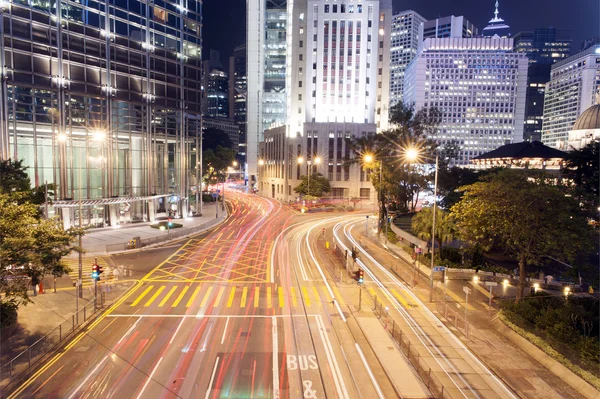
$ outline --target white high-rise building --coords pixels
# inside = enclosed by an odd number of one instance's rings
[[[434,138],[442,145],[454,142],[460,146],[459,157],[453,162],[457,165],[468,165],[469,159],[509,143],[523,141],[523,129],[528,60],[525,55],[513,51],[513,39],[487,38],[466,39],[462,38],[443,38],[441,39],[426,39],[415,58],[406,70],[404,89],[404,103],[414,103],[416,109],[435,107],[442,112],[442,119],[438,133]]]
[[[450,16],[444,17],[426,21],[423,24],[421,34],[422,40],[429,38],[443,38],[447,37],[460,38],[472,38],[478,36],[478,29],[463,16],[456,16],[452,15]]]
[[[572,128],[579,115],[593,104],[595,95],[600,87],[600,45],[595,45],[568,58],[557,62],[552,65],[550,81],[546,84],[542,131],[542,142],[546,145],[560,149],[567,150],[569,132]]]
[[[427,20],[413,10],[407,10],[393,16],[391,27],[391,43],[390,66],[390,106],[402,100],[405,69],[415,56],[419,45],[422,40],[420,33],[421,25]]]
[[[299,0],[288,6],[286,61],[286,126],[275,127],[264,132],[264,141],[261,145],[261,164],[259,168],[259,191],[270,197],[286,200],[293,196],[292,188],[299,183],[299,176],[306,173],[297,162],[299,156],[309,161],[318,157],[324,161],[320,166],[313,165],[314,169],[329,177],[334,188],[334,195],[340,197],[367,195],[358,185],[358,174],[349,169],[344,170],[343,159],[350,152],[345,143],[345,138],[380,131],[387,128],[389,96],[390,33],[392,16],[391,0],[373,0],[324,2],[320,0]],[[370,182],[364,181],[365,188],[369,188]]]

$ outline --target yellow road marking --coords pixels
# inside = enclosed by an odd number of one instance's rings
[[[190,307],[194,301],[201,288],[201,286],[197,286],[189,299],[186,304],[186,307]]]
[[[254,303],[254,307],[257,308],[259,304],[260,287],[255,287]]]
[[[267,286],[267,308],[271,308],[272,306],[271,288],[270,286]]]
[[[172,306],[173,307],[177,307],[180,302],[183,298],[189,288],[189,286],[185,286],[181,293],[179,295],[176,299]]]
[[[153,302],[162,292],[166,287],[165,286],[161,286],[153,296],[146,302],[144,306],[146,307],[150,306]]]
[[[282,287],[278,287],[279,302],[279,306],[281,309],[284,305],[284,298],[283,291]]]
[[[311,303],[307,288],[303,286],[301,288],[304,299],[307,306],[310,306],[311,304]]]
[[[372,287],[367,288],[368,291],[372,297],[375,297],[376,295],[376,293]]]
[[[138,297],[131,305],[132,306],[137,306],[137,305],[154,287],[155,286],[151,285],[141,294]]]
[[[294,287],[291,287],[291,293],[292,303],[293,307],[297,307],[297,301],[295,289]]]
[[[468,282],[489,299],[490,295],[489,289],[487,290],[482,287],[479,283],[475,283],[472,281]]]
[[[317,305],[322,305],[322,301],[320,300],[320,296],[318,291],[316,287],[317,286],[314,286],[312,287],[315,295]]]
[[[219,240],[224,233],[222,233],[219,235],[218,236],[215,241],[215,243],[218,243]]]
[[[227,306],[229,308],[232,306],[235,294],[236,288],[234,287],[232,287],[226,307]]]
[[[408,304],[403,297],[396,292],[392,287],[390,290],[396,299],[398,299],[405,308],[409,308],[409,306]]]
[[[176,289],[178,287],[174,286],[173,286],[169,292],[167,294],[163,300],[159,303],[159,307],[163,307],[164,305]]]
[[[206,304],[211,293],[213,289],[213,287],[211,286],[209,286],[205,295],[202,300],[200,307],[204,307]]]
[[[241,300],[240,306],[243,307],[247,306],[246,305],[246,301],[248,288],[247,287],[243,287],[242,295]]]
[[[223,295],[225,287],[221,287],[220,288],[213,306],[215,307],[218,306]]]
[[[335,295],[336,295],[337,301],[339,302],[340,306],[344,307],[345,305],[345,304],[344,300],[342,296],[338,290],[337,287],[333,286],[332,289],[333,290]]]

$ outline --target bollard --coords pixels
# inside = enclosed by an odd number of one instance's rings
[[[72,331],[74,331],[75,325],[75,315],[72,315]]]
[[[62,341],[62,325],[63,324],[59,325],[59,342]]]
[[[84,322],[86,321],[86,307],[83,308]]]
[[[431,368],[429,368],[428,372],[427,387],[429,390],[431,378]]]

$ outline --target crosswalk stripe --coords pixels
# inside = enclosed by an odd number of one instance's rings
[[[305,302],[307,306],[309,306],[311,305],[310,296],[309,296],[307,288],[303,286],[304,287],[301,287],[302,292],[304,299]]]
[[[224,287],[220,287],[220,288],[215,301],[213,305],[215,307],[217,307],[218,306],[223,295],[224,289]]]
[[[190,307],[193,303],[201,288],[201,286],[197,286],[189,299],[186,304],[186,307]]]
[[[177,307],[189,288],[189,286],[185,286],[182,291],[178,296],[175,301],[172,305],[172,307]]]
[[[149,286],[143,293],[138,296],[136,300],[130,305],[132,306],[137,306],[137,304],[155,287],[153,286]]]
[[[165,304],[176,289],[178,287],[174,286],[171,289],[159,304],[159,307],[163,307],[164,305]]]
[[[247,287],[243,287],[241,299],[240,305],[243,309],[246,305],[246,301],[248,288]]]
[[[297,307],[297,301],[295,289],[294,287],[291,287],[291,293],[292,303],[293,307]]]
[[[267,286],[267,308],[271,308],[272,306],[271,288],[270,286]]]
[[[205,294],[200,305],[200,307],[204,307],[206,304],[211,293],[213,289],[213,287],[211,286],[209,286],[206,293]],[[199,288],[196,289],[199,290]]]
[[[320,300],[320,296],[318,291],[316,287],[316,286],[311,287],[313,288],[314,293],[315,297],[315,301],[317,305],[322,306],[322,301]]]
[[[162,285],[157,291],[145,304],[144,306],[147,307],[151,305],[154,301],[162,292],[166,287],[166,286]]]
[[[338,303],[339,301],[340,306],[344,307],[345,305],[345,303],[342,296],[337,288],[335,286],[331,288],[336,296]]]
[[[375,298],[376,294],[373,288],[371,287],[370,287],[367,289],[369,293],[370,293],[373,298],[374,296]]]
[[[259,301],[260,289],[259,287],[255,287],[254,303],[254,307],[257,308],[259,305]]]
[[[227,306],[229,308],[232,306],[235,294],[236,288],[237,287],[232,287],[226,307]]]
[[[279,307],[282,308],[284,307],[284,298],[283,291],[282,287],[278,287],[279,303]]]

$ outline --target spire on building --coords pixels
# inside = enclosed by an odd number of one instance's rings
[[[495,5],[494,17],[490,20],[488,26],[485,27],[482,32],[484,37],[491,37],[495,36],[502,37],[509,37],[509,27],[502,18],[499,17],[499,2],[500,1],[496,0]]]

